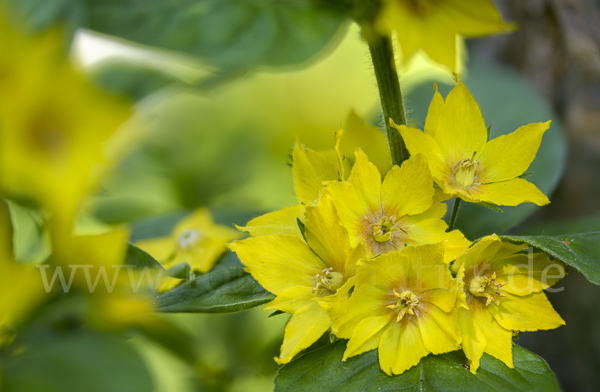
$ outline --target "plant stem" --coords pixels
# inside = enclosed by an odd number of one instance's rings
[[[400,134],[397,130],[390,125],[390,117],[397,125],[406,124],[406,117],[400,84],[395,64],[394,55],[391,37],[386,37],[375,34],[371,34],[366,37],[372,59],[380,96],[383,115],[393,164],[400,165],[404,161],[408,159],[410,155]]]
[[[453,209],[449,226],[449,231],[453,230],[458,212],[460,205],[461,199],[457,197],[455,197],[455,199]]]

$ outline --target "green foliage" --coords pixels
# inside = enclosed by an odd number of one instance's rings
[[[500,361],[486,354],[482,358],[480,367],[474,376],[466,367],[467,360],[461,350],[437,356],[430,355],[421,360],[419,364],[400,375],[391,377],[382,372],[379,366],[376,349],[342,362],[343,353],[346,347],[345,341],[338,341],[319,349],[302,355],[280,369],[275,380],[275,392],[315,392],[326,391],[331,392],[342,391],[346,392],[391,391],[475,391],[479,392],[508,390],[515,391],[560,391],[557,380],[544,360],[519,346],[513,345],[513,356],[515,369],[510,369]]]
[[[550,128],[545,134],[536,157],[528,171],[534,172],[526,178],[549,196],[557,185],[566,160],[566,146],[564,132],[561,124],[546,102],[523,77],[505,68],[481,62],[473,61],[463,79],[479,104],[486,123],[491,125],[491,139],[510,133],[525,124],[553,120]],[[471,240],[494,233],[503,233],[522,222],[540,207],[529,203],[514,207],[500,206],[502,213],[490,209],[485,206],[471,203],[462,203],[455,227],[459,229]],[[424,123],[429,103],[434,92],[429,84],[416,89],[408,95],[407,99],[414,111],[410,120],[414,120],[420,128]],[[440,93],[445,97],[452,86],[439,84]],[[451,204],[446,218],[449,219]]]
[[[526,243],[545,252],[550,255],[578,269],[587,279],[600,286],[600,232],[592,232],[590,233],[572,234],[557,236],[503,236],[502,239],[518,244]]]
[[[159,296],[157,300],[157,311],[164,312],[224,313],[240,311],[261,305],[273,300],[275,296],[264,289],[245,271],[233,253],[229,253],[224,261],[214,267],[212,271],[167,292]]]
[[[152,377],[140,356],[134,348],[119,338],[92,332],[79,331],[66,334],[59,334],[51,338],[37,341],[34,347],[13,355],[1,357],[2,377],[1,389],[10,391],[79,392],[83,391],[94,392],[145,392],[154,390]]]
[[[336,39],[346,18],[344,9],[339,3],[307,0],[125,0],[90,0],[86,1],[66,0],[10,0],[9,3],[18,20],[32,30],[43,30],[58,20],[66,20],[74,27],[83,27],[129,40],[141,44],[182,52],[199,57],[211,65],[226,69],[243,69],[256,66],[284,66],[302,63],[325,51]]]
[[[124,264],[127,265],[135,266],[136,269],[142,269],[145,267],[157,269],[163,269],[162,265],[146,252],[136,246],[130,243],[128,246],[126,257]]]

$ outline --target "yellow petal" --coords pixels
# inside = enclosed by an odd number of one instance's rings
[[[499,182],[512,179],[519,176],[525,172],[535,157],[538,150],[544,133],[550,127],[550,121],[543,123],[534,123],[523,126],[510,134],[500,136],[488,142],[478,159],[484,170],[482,182],[487,183]]]
[[[360,217],[367,213],[364,209],[355,189],[349,182],[332,181],[326,183],[327,192],[331,197],[333,201],[339,218],[341,223],[349,233],[351,245],[355,246],[360,243],[362,226],[360,221]]]
[[[405,317],[398,323],[393,324],[386,330],[381,339],[379,345],[379,360],[381,368],[387,375],[400,374],[419,363],[420,360],[429,353],[424,344],[419,328],[419,324],[414,317]]]
[[[288,323],[285,330],[284,339],[281,349],[280,357],[275,359],[278,364],[284,364],[289,362],[295,355],[315,342],[329,329],[331,322],[326,312],[317,303],[313,301],[293,314]]]
[[[433,137],[445,157],[445,161],[454,167],[460,160],[473,158],[476,152],[481,154],[487,141],[487,129],[479,107],[477,103],[465,85],[459,82],[449,93],[443,104],[436,93],[431,103],[425,123],[425,132]]]
[[[458,33],[465,37],[476,37],[503,32],[510,32],[516,28],[515,23],[505,23],[492,1],[488,0],[475,0],[471,1],[467,4],[462,0],[447,0],[442,3],[444,16],[455,26]]]
[[[361,286],[356,287],[348,303],[346,312],[337,319],[333,321],[332,329],[339,338],[350,339],[355,328],[361,321],[369,317],[385,316],[389,316],[391,312],[382,305],[383,300],[390,295],[374,287],[365,284]]]
[[[185,282],[185,281],[186,280],[167,276],[161,279],[159,284],[157,288],[158,293],[163,293],[172,289]]]
[[[176,244],[170,236],[164,237],[138,241],[134,244],[146,252],[159,262],[164,265],[168,262],[170,257],[173,257],[176,249]]]
[[[481,356],[485,352],[501,360],[508,366],[514,368],[512,357],[512,331],[503,328],[493,317],[491,313],[480,300],[473,300],[469,305],[469,309],[460,308],[459,324],[462,336],[462,342],[463,350],[469,360],[471,372],[475,373],[478,367]]]
[[[256,236],[276,234],[284,234],[295,235],[301,237],[300,229],[299,229],[297,221],[299,218],[303,222],[304,214],[304,206],[300,204],[294,206],[284,208],[281,210],[268,213],[253,219],[247,223],[245,227],[238,227],[238,229],[248,232],[252,236]]]
[[[553,308],[543,292],[541,293],[533,293],[527,296],[516,296],[507,292],[505,297],[501,298],[498,306],[492,302],[488,307],[490,311],[501,326],[509,330],[524,331],[531,331],[553,329],[566,324]]]
[[[454,230],[446,234],[448,235],[446,237],[447,241],[445,249],[444,257],[447,263],[451,262],[468,249],[472,242],[465,238],[464,234],[458,230]]]
[[[336,169],[322,154],[306,148],[297,143],[293,150],[293,168],[294,184],[297,196],[300,201],[305,204],[309,204],[318,199],[321,189],[323,189],[323,181],[338,180],[338,173]]]
[[[268,235],[270,236],[253,237],[231,243],[229,247],[236,253],[246,268],[259,283],[270,292],[278,294],[291,287],[298,286],[313,287],[312,277],[321,272],[327,266],[311,250],[302,239],[295,236],[285,235]]]
[[[415,313],[418,317],[418,323],[424,345],[427,350],[435,355],[456,350],[460,348],[461,336],[458,326],[458,315],[457,308],[447,314],[435,305],[420,306],[415,309]],[[454,291],[451,295],[456,302],[456,294]]]
[[[276,298],[265,306],[264,310],[270,310],[274,309],[289,313],[294,313],[313,302],[314,295],[312,293],[312,288],[305,286],[294,286],[296,287],[291,287],[278,294]]]
[[[406,215],[414,215],[419,214],[427,210],[432,204],[432,198],[434,194],[433,182],[426,158],[421,154],[411,156],[411,158],[402,163],[401,167],[394,166],[386,175],[381,188],[383,209],[388,213],[392,215],[397,214],[398,217]]]
[[[423,154],[426,158],[433,178],[438,182],[446,178],[446,173],[450,170],[442,152],[440,148],[432,136],[416,128],[410,128],[404,125],[399,125],[392,124],[400,133],[411,155]]]
[[[346,312],[350,296],[349,291],[354,287],[355,281],[355,277],[351,277],[342,287],[340,287],[335,294],[315,299],[319,304],[329,315],[332,321],[336,320]]]
[[[547,196],[542,193],[535,185],[521,178],[515,178],[511,180],[500,182],[481,185],[475,189],[471,188],[467,190],[467,196],[476,201],[481,201],[498,205],[513,206],[528,202],[541,206],[549,203]]]
[[[549,256],[543,253],[532,253],[528,254],[516,254],[493,263],[498,283],[507,283],[501,288],[506,292],[517,295],[527,295],[533,292],[539,292],[553,285],[565,276],[564,266],[561,262],[554,260],[550,260]]]
[[[381,175],[377,168],[370,162],[362,150],[358,148],[355,154],[357,158],[348,181],[354,188],[361,206],[361,211],[378,211],[381,207]]]
[[[335,271],[344,273],[346,261],[352,250],[350,246],[347,230],[341,226],[337,213],[330,195],[325,195],[319,200],[318,204],[306,207],[305,237],[308,244],[313,251],[326,263],[328,267],[332,267]]]
[[[370,317],[363,320],[358,324],[352,335],[352,337],[349,341],[342,360],[344,361],[348,358],[377,348],[380,340],[382,336],[390,326],[390,321],[395,317],[391,314],[387,316],[382,316]],[[395,321],[390,327],[395,327]]]

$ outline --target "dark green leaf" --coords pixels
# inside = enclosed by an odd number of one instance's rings
[[[231,252],[223,262],[215,266],[212,271],[173,289],[159,296],[157,300],[157,310],[161,312],[214,313],[228,313],[247,309],[261,305],[273,300],[275,296],[267,291],[254,280],[243,268]]]
[[[545,134],[536,157],[528,169],[534,173],[526,178],[549,196],[556,187],[564,166],[566,155],[566,142],[562,126],[544,98],[532,88],[529,82],[522,76],[506,68],[476,60],[470,63],[468,73],[462,79],[472,93],[479,105],[486,123],[493,124],[491,131],[491,139],[514,131],[521,126],[531,123],[552,120],[550,128]],[[522,222],[540,207],[530,203],[526,203],[516,207],[501,207],[505,212],[501,214],[474,203],[462,203],[455,226],[471,240],[493,233],[503,233]],[[408,94],[408,100],[413,111],[412,115],[418,125],[422,127],[433,92],[431,85],[425,85]],[[452,87],[438,83],[440,92],[444,97]],[[451,208],[449,208],[445,219],[449,220]]]
[[[513,243],[520,244],[525,243],[537,248],[558,259],[574,267],[583,273],[586,278],[595,284],[600,285],[600,232],[590,232],[592,233],[571,234],[556,236],[503,236],[502,239]]]
[[[162,265],[146,252],[136,246],[130,243],[128,246],[125,263],[123,264],[134,266],[138,269],[142,269],[145,267],[157,269],[163,269]]]
[[[334,37],[345,19],[344,13],[330,2],[303,0],[156,0],[88,0],[86,27],[143,44],[184,52],[198,56],[217,67],[232,69],[263,65],[268,66],[280,66],[296,64],[305,61],[324,49]]]
[[[479,392],[490,391],[560,391],[556,378],[544,360],[519,346],[513,345],[513,357],[515,369],[511,369],[495,358],[485,354],[475,376],[464,365],[468,362],[461,351],[436,356],[430,355],[423,359],[419,364],[400,375],[391,377],[381,371],[376,350],[351,358],[345,362],[341,361],[346,345],[346,341],[337,341],[322,348],[301,356],[281,368],[275,379],[275,392],[321,392],[420,391],[458,391],[462,392],[473,391]]]
[[[56,338],[36,342],[35,346],[29,347],[1,358],[2,380],[0,389],[15,392],[43,391],[48,392],[102,392],[106,391],[117,392],[147,392],[154,391],[153,378],[140,355],[133,347],[117,338],[90,332],[76,332],[56,336]]]

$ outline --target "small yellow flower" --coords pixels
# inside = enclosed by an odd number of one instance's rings
[[[503,243],[497,236],[493,235],[482,239],[457,259],[454,268],[458,269],[458,276],[464,283],[462,296],[463,304],[459,311],[459,323],[463,341],[463,349],[470,363],[470,369],[474,374],[478,368],[481,356],[485,352],[501,360],[508,366],[513,368],[512,353],[512,337],[514,331],[533,331],[557,328],[565,323],[552,307],[542,290],[551,286],[564,276],[564,266],[556,261],[551,261],[547,255],[542,253],[526,254],[521,252],[528,246]]]
[[[241,233],[227,226],[216,224],[213,220],[209,211],[202,207],[177,224],[170,236],[138,241],[136,245],[147,252],[163,265],[166,270],[186,262],[190,267],[191,271],[205,273],[209,271],[227,249],[226,243],[241,237]],[[165,277],[158,288],[160,292],[169,290],[179,284],[181,280],[173,278]]]
[[[376,23],[376,27],[383,35],[395,30],[402,49],[404,61],[408,61],[415,53],[422,49],[431,59],[448,67],[452,70],[456,70],[456,43],[457,37],[478,37],[498,33],[509,32],[515,29],[515,25],[511,23],[505,23],[491,0],[473,0],[469,1],[459,0],[384,0],[382,9]]]
[[[444,244],[438,244],[409,247],[360,263],[356,278],[356,287],[348,303],[346,313],[333,322],[333,330],[338,336],[349,340],[343,360],[370,350],[379,348],[379,362],[382,370],[389,375],[400,374],[418,363],[422,358],[430,353],[439,354],[455,350],[460,347],[460,333],[458,329],[457,296],[460,287],[459,282],[451,277],[448,267],[444,260]]]
[[[423,155],[417,155],[404,162],[401,167],[395,166],[388,172],[382,182],[380,173],[361,150],[356,149],[356,160],[348,181],[333,181],[327,183],[327,191],[331,195],[343,225],[348,231],[353,244],[364,243],[369,256],[387,253],[395,249],[401,249],[408,245],[429,244],[449,240],[449,247],[446,252],[447,262],[451,261],[468,247],[470,243],[459,230],[446,233],[447,226],[443,219],[447,206],[441,202],[440,193],[436,193],[426,160]]]
[[[485,202],[499,205],[514,206],[526,202],[542,205],[549,203],[548,199],[535,185],[519,177],[523,174],[535,157],[545,131],[549,128],[550,122],[534,123],[521,127],[512,133],[487,141],[487,130],[478,105],[466,86],[457,80],[457,84],[448,95],[445,101],[435,87],[435,94],[430,106],[423,131],[402,125],[394,125],[400,132],[411,154],[422,154],[426,156],[434,180],[447,194],[455,196],[469,202]]]
[[[77,209],[84,195],[97,186],[100,176],[106,169],[109,162],[103,149],[105,143],[130,115],[129,105],[122,100],[107,96],[88,83],[70,65],[65,57],[62,34],[56,29],[39,36],[22,36],[12,30],[0,14],[0,75],[0,185],[11,193],[22,194],[33,199],[62,222],[66,230],[70,229]]]
[[[365,256],[364,246],[352,247],[349,242],[347,231],[341,226],[330,196],[323,196],[318,204],[307,206],[305,212],[306,218],[304,238],[291,234],[276,234],[253,237],[231,243],[230,248],[236,253],[250,274],[265,288],[278,296],[264,309],[274,309],[293,314],[286,328],[280,357],[275,359],[281,364],[289,362],[297,353],[311,345],[330,328],[332,320],[337,318],[346,308],[349,290],[353,287],[357,261]]]

